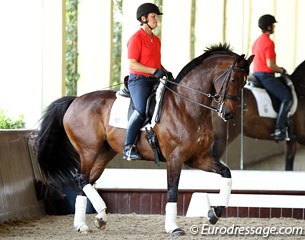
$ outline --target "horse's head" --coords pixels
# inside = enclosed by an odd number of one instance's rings
[[[221,118],[225,121],[230,119],[234,117],[239,97],[242,89],[246,83],[246,79],[249,73],[249,67],[253,60],[254,56],[255,55],[251,55],[248,59],[244,59],[245,55],[241,55],[236,58],[235,59],[231,57],[229,63],[228,61],[229,66],[226,72],[218,77],[214,82],[214,87],[216,91],[216,96],[215,100],[218,104],[218,113]]]

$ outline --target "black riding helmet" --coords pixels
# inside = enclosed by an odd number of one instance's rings
[[[268,27],[274,25],[272,24],[277,22],[274,16],[270,15],[271,14],[267,14],[262,16],[261,16],[258,21],[258,23],[259,29],[260,27],[263,31],[267,31],[269,30]]]
[[[137,18],[137,20],[141,21],[141,16],[142,16],[149,13],[156,13],[158,15],[163,15],[163,13],[161,13],[159,9],[155,4],[149,3],[145,3],[141,5],[140,5],[137,10],[136,16]]]

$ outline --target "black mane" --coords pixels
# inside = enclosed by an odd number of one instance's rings
[[[305,72],[305,61],[304,61],[300,64],[299,64],[292,74],[291,77],[292,82],[294,83],[295,89],[299,96],[303,95],[304,94],[305,84],[305,76],[304,78]]]
[[[233,51],[231,47],[228,43],[220,43],[218,44],[214,44],[206,48],[203,54],[195,58],[184,67],[177,76],[176,78],[176,82],[180,82],[190,70],[202,63],[203,59],[204,59],[212,54],[216,53],[220,53],[234,55],[238,56],[233,52]]]

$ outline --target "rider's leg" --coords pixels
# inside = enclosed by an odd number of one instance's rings
[[[131,116],[128,123],[126,134],[125,142],[125,146],[123,154],[123,159],[126,160],[136,160],[141,159],[141,157],[136,151],[135,144],[138,133],[139,132],[143,122],[143,119],[139,112],[136,109]]]
[[[135,109],[135,110],[129,120],[126,133],[125,142],[125,146],[123,154],[123,160],[134,160],[141,159],[141,156],[137,152],[135,146],[138,134],[144,120],[146,107],[147,98],[148,98],[151,92],[154,85],[154,79],[149,78],[141,76],[139,77],[134,75],[130,75],[130,79],[128,83],[128,86],[130,93]]]
[[[275,131],[273,135],[275,140],[285,140],[286,137],[285,128],[288,118],[288,114],[292,103],[290,100],[286,100],[281,103],[279,111],[277,116],[276,123]]]

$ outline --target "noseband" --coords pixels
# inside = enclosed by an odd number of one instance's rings
[[[213,81],[214,83],[220,78],[225,75],[225,76],[223,80],[219,91],[215,96],[214,101],[218,102],[218,106],[215,111],[217,112],[220,117],[222,117],[222,115],[224,104],[224,100],[227,99],[231,100],[232,101],[238,101],[238,96],[234,96],[227,94],[227,90],[231,75],[234,69],[238,70],[239,71],[245,72],[245,69],[241,68],[235,66],[237,61],[235,61],[228,69],[227,71],[222,74]]]
[[[201,91],[184,85],[182,85],[174,81],[166,79],[165,81],[178,86],[188,89],[197,93],[213,99],[214,101],[218,103],[218,105],[216,108],[202,104],[190,98],[180,94],[176,92],[169,87],[162,80],[161,82],[168,90],[182,98],[202,107],[209,109],[218,113],[219,116],[222,117],[223,110],[224,104],[224,100],[227,99],[234,101],[238,101],[238,96],[234,96],[227,94],[227,90],[230,78],[233,71],[235,69],[239,71],[245,72],[246,70],[242,68],[235,66],[237,62],[236,60],[226,71],[216,78],[213,82],[215,83],[216,81],[224,76],[219,92],[213,95],[214,94],[206,93]]]

